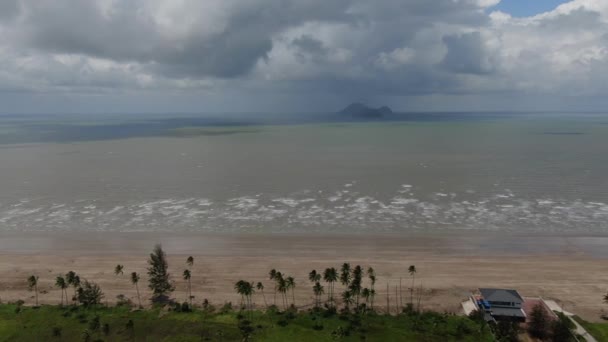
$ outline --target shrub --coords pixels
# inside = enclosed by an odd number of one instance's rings
[[[231,312],[233,309],[232,303],[230,302],[228,302],[224,304],[220,310],[220,313],[224,314],[227,313]]]
[[[100,304],[102,299],[104,295],[100,288],[97,284],[85,281],[77,291],[77,298],[80,303],[87,307],[94,305]]]
[[[52,336],[57,337],[61,337],[62,333],[62,328],[60,327],[53,327],[52,330]]]

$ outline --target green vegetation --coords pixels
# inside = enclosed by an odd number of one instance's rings
[[[384,316],[369,312],[365,314],[339,314],[332,310],[312,310],[300,313],[293,311],[279,312],[272,308],[266,312],[256,311],[246,315],[231,310],[229,304],[217,311],[210,305],[205,310],[183,311],[176,307],[170,310],[158,308],[134,311],[126,306],[110,307],[57,306],[23,307],[14,304],[0,305],[0,341],[146,341],[240,341],[244,340],[265,341],[361,341],[363,337],[367,341],[493,341],[488,329],[468,318],[430,312],[413,315]]]
[[[602,342],[608,342],[608,323],[592,323],[584,320],[578,316],[572,316],[579,324],[585,328],[585,330],[599,341]]]

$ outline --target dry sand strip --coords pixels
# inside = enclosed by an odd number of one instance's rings
[[[146,233],[32,233],[28,234],[0,234],[0,300],[5,301],[25,300],[28,304],[33,302],[33,293],[27,290],[26,279],[31,273],[40,276],[40,303],[57,304],[61,298],[60,291],[53,287],[56,276],[72,270],[101,286],[108,303],[116,302],[116,295],[123,294],[136,302],[136,294],[127,274],[135,270],[143,275],[140,288],[145,296],[149,296],[146,286],[146,260],[155,243],[162,243],[169,257],[170,267],[176,287],[173,297],[186,301],[186,284],[181,278],[187,256],[193,255],[195,259],[192,282],[195,301],[200,303],[205,297],[218,306],[229,300],[238,304],[239,296],[233,291],[233,284],[240,279],[264,283],[266,302],[274,303],[273,286],[267,276],[272,267],[296,278],[295,299],[298,306],[304,307],[313,303],[313,293],[307,275],[313,269],[320,271],[328,267],[339,267],[343,262],[375,268],[378,277],[376,305],[386,307],[388,283],[390,305],[393,312],[398,304],[410,302],[411,278],[406,271],[409,265],[417,265],[416,288],[422,286],[421,306],[434,310],[460,313],[460,302],[474,289],[480,287],[496,287],[515,288],[525,296],[538,296],[556,300],[569,311],[576,313],[589,320],[597,321],[601,311],[608,308],[601,300],[608,289],[608,256],[605,248],[608,236],[510,236],[502,234],[452,233],[389,235],[262,235],[244,234],[234,235]],[[125,265],[125,275],[117,276],[112,272],[117,263]],[[257,305],[264,306],[263,296],[259,293],[253,297]],[[342,286],[337,284],[336,291],[342,291]]]

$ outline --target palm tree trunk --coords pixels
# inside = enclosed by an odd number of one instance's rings
[[[295,288],[292,288],[292,299],[294,307],[295,307]]]
[[[191,289],[191,280],[189,277],[188,282],[189,282],[188,286],[189,294],[189,299],[190,307],[192,307],[192,297],[191,292],[192,294]]]
[[[410,302],[413,307],[413,293],[415,281],[415,273],[413,273],[412,276],[412,284],[411,289],[410,293],[411,291],[411,295]]]
[[[267,302],[265,298],[265,294],[264,294],[263,290],[261,291],[263,298],[266,309],[268,308]]]
[[[403,300],[402,291],[402,279],[400,276],[399,283],[399,299],[400,307],[404,308],[403,307],[403,302],[402,298]]]
[[[38,296],[37,283],[35,286],[35,296],[36,306],[38,306]]]
[[[387,309],[387,314],[391,315],[390,314],[390,306],[389,295],[390,297],[389,291],[390,293],[389,288],[389,284],[387,281],[387,307],[386,311]]]
[[[137,293],[139,306],[140,308],[142,307],[141,302],[140,295],[138,287],[138,283],[135,283]]]

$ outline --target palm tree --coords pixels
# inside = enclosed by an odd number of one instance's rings
[[[374,287],[376,282],[376,277],[374,269],[370,266],[367,271],[368,278],[370,279],[371,287],[369,290],[369,298],[371,299],[370,304],[370,308],[373,310],[375,291]]]
[[[140,295],[138,287],[138,283],[140,279],[140,277],[138,273],[136,272],[132,272],[131,275],[131,280],[132,284],[134,284],[136,288],[138,300],[138,303],[140,308],[142,307],[141,302]]]
[[[188,257],[186,262],[189,267],[192,267],[194,262],[194,258],[191,256]]]
[[[264,285],[260,282],[258,282],[256,286],[256,289],[260,291],[263,297],[263,298],[265,305],[266,309],[268,306],[265,298],[264,289]]]
[[[236,282],[234,287],[238,294],[240,294],[242,299],[242,304],[244,300],[246,302],[245,307],[246,309],[248,306],[250,313],[252,310],[252,296],[254,292],[254,284],[252,283],[247,282],[243,280],[238,280],[240,281]]]
[[[283,302],[284,309],[287,309],[287,300],[286,293],[288,289],[287,283],[281,272],[276,272],[275,280],[276,284],[277,291],[282,294]]]
[[[410,290],[411,294],[410,299],[410,303],[413,307],[413,295],[415,280],[415,275],[417,271],[415,265],[410,265],[408,269],[408,271],[410,275],[412,278],[412,285]]]
[[[362,285],[363,271],[360,265],[358,265],[353,269],[352,274],[352,279],[349,288],[355,300],[356,306],[357,309],[359,306],[359,298],[361,293]]]
[[[271,269],[269,272],[269,279],[275,281],[274,292],[274,303],[273,303],[276,307],[276,297],[277,293],[276,278],[277,272],[275,269]]]
[[[235,283],[234,288],[236,290],[237,294],[240,294],[241,296],[241,308],[244,307],[245,295],[245,283],[247,283],[243,280],[239,280],[239,281]]]
[[[296,285],[295,280],[293,277],[289,276],[286,280],[287,289],[291,289],[292,291],[292,302],[295,307],[295,289]]]
[[[351,271],[350,264],[348,263],[344,263],[341,268],[341,271],[340,280],[342,284],[342,285],[347,286],[350,282],[351,275]]]
[[[117,264],[115,267],[114,271],[115,275],[122,275],[123,273],[124,266],[120,264]]]
[[[70,286],[73,286],[74,288],[74,294],[73,298],[75,298],[76,294],[76,288],[80,285],[80,281],[79,278],[74,271],[69,271],[65,276],[66,283]],[[66,302],[67,300],[67,294],[66,295]],[[67,293],[67,289],[66,292]]]
[[[352,293],[348,290],[347,290],[342,293],[342,299],[347,310],[352,303],[353,305],[353,298]]]
[[[604,302],[607,303],[608,303],[608,292],[603,298]]]
[[[324,293],[324,289],[322,285],[321,285],[319,281],[316,281],[315,285],[313,287],[313,291],[315,295],[316,298],[315,303],[315,307],[319,307],[320,303],[320,298],[323,293]]]
[[[191,285],[191,274],[190,270],[187,269],[183,271],[183,279],[187,281],[188,282],[188,286],[189,300],[190,306],[192,306],[192,302]]]
[[[328,299],[333,306],[334,298],[334,284],[338,279],[338,274],[336,269],[332,267],[333,268],[327,268],[324,272],[323,278],[328,284],[329,289],[328,292]]]
[[[38,282],[38,276],[32,275],[27,279],[28,283],[28,288],[30,291],[34,290],[35,292],[35,296],[36,306],[38,306],[38,290],[37,286]]]
[[[67,293],[66,288],[67,290],[68,285],[64,277],[60,276],[57,276],[55,286],[61,289],[61,306],[63,306],[64,302],[64,294],[65,292],[66,304],[67,302]]]
[[[368,304],[371,297],[371,290],[367,288],[364,288],[362,291],[361,296],[365,299],[366,305]]]

